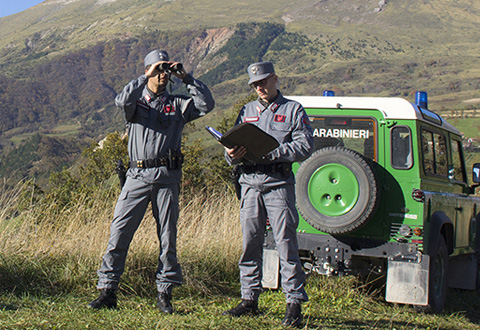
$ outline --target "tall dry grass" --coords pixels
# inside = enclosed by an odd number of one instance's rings
[[[0,192],[0,284],[0,289],[16,292],[31,292],[50,293],[75,291],[81,293],[94,290],[97,277],[96,272],[107,244],[116,196],[108,198],[105,193],[100,191],[94,196],[78,196],[68,207],[60,207],[54,202],[48,205],[34,205],[27,210],[20,212],[12,212],[19,203],[20,190],[24,188],[20,186],[13,190]],[[182,197],[180,217],[178,227],[178,255],[184,274],[184,285],[187,289],[208,294],[222,291],[225,284],[237,281],[238,275],[237,261],[241,251],[241,236],[238,218],[238,202],[229,193],[219,193],[207,197],[201,195]],[[157,265],[158,247],[155,222],[149,209],[133,240],[127,260],[127,268],[122,278],[121,289],[125,292],[149,295],[154,291],[154,276]]]
[[[207,197],[199,195],[182,199],[178,242],[179,258],[184,270],[184,284],[175,295],[175,307],[180,312],[172,317],[160,316],[154,307],[155,284],[154,279],[158,249],[154,220],[148,212],[132,243],[125,272],[120,286],[123,295],[120,310],[101,313],[88,312],[85,306],[95,295],[96,273],[106,245],[117,192],[112,195],[99,190],[94,196],[79,196],[67,207],[54,203],[33,205],[24,212],[16,208],[25,191],[20,188],[12,190],[0,190],[0,329],[256,329],[278,329],[285,310],[285,298],[281,292],[270,291],[261,296],[262,317],[231,319],[219,315],[237,302],[227,299],[238,295],[238,269],[237,262],[241,248],[241,237],[238,219],[238,202],[229,194],[215,194]],[[478,329],[480,299],[478,294],[463,291],[450,293],[445,314],[436,316],[418,314],[410,307],[387,304],[380,296],[371,294],[356,285],[356,279],[352,277],[335,278],[312,276],[307,279],[307,290],[310,300],[304,307],[306,329],[349,329],[353,328],[372,329]],[[211,296],[219,293],[226,293],[223,297]],[[124,297],[134,293],[138,296]]]

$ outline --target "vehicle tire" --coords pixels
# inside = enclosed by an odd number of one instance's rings
[[[477,232],[475,239],[475,256],[477,260],[476,283],[476,291],[480,291],[480,235],[477,233],[480,233],[480,215],[477,214],[476,219],[476,234]]]
[[[476,275],[476,288],[475,288],[477,292],[480,292],[480,255],[478,251],[475,255],[477,261],[476,266],[477,266]]]
[[[356,230],[368,222],[374,214],[377,208],[379,199],[379,184],[371,164],[368,160],[356,151],[339,146],[319,149],[300,166],[296,174],[296,185],[297,207],[302,217],[311,225],[318,230],[332,234],[342,234],[351,232]]]
[[[428,306],[414,306],[416,311],[427,313],[438,313],[442,311],[444,307],[446,299],[448,287],[447,281],[448,259],[448,252],[445,240],[443,236],[439,234],[436,247],[429,253],[430,257],[429,282]]]

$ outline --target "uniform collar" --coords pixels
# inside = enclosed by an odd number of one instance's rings
[[[258,109],[259,113],[262,113],[264,110],[269,109],[273,112],[276,112],[277,108],[278,109],[282,99],[283,99],[283,96],[279,90],[278,93],[277,97],[274,101],[269,103],[266,101],[260,98],[257,99],[258,103],[260,103],[261,106],[257,106],[257,111]]]
[[[162,100],[163,103],[165,99],[169,96],[165,88],[161,93],[155,93],[148,88],[148,86],[145,87],[146,92],[144,96],[144,99],[148,102],[161,98]]]

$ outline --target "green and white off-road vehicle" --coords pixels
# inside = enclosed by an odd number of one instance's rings
[[[399,98],[314,96],[310,97],[288,97],[301,103],[309,116],[314,134],[315,150],[311,157],[299,164],[295,164],[297,204],[300,220],[297,233],[301,258],[306,270],[327,275],[362,274],[384,275],[386,279],[386,301],[414,305],[418,310],[437,312],[442,310],[446,299],[447,287],[475,290],[477,283],[478,253],[480,249],[480,198],[475,197],[474,187],[468,184],[461,133],[438,115],[427,109],[426,93],[418,92],[415,104]],[[279,284],[278,257],[271,231],[267,231],[264,249],[264,288],[276,288]],[[474,164],[472,181],[478,182],[479,167]]]

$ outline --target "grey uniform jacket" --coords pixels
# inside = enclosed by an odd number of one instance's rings
[[[313,148],[313,137],[309,119],[301,104],[295,101],[287,99],[279,92],[278,98],[266,108],[257,100],[247,104],[242,108],[236,121],[236,125],[244,122],[248,122],[257,126],[277,139],[280,144],[280,146],[267,155],[262,163],[291,163],[301,161],[307,158],[311,155]],[[290,183],[294,183],[294,176],[290,175],[288,178],[274,175],[258,174],[251,174],[247,175],[243,174],[240,183],[254,186],[260,182],[265,186],[272,187],[281,184]],[[226,160],[231,165],[239,162],[239,160],[232,160],[226,152]]]
[[[180,152],[182,131],[185,124],[206,114],[214,108],[214,100],[208,87],[188,74],[183,81],[191,97],[169,94],[166,90],[162,95],[156,96],[146,87],[147,77],[143,74],[126,85],[121,93],[116,96],[115,101],[116,105],[124,110],[126,120],[129,124],[129,134],[128,153],[131,161],[160,158],[165,157],[169,148]],[[146,168],[148,169],[130,168],[126,175],[150,183],[158,183],[167,184],[180,182],[181,176],[181,170],[170,170],[165,167]]]

